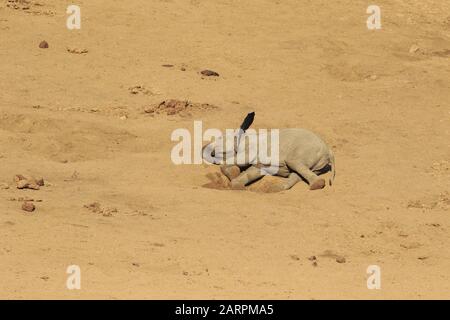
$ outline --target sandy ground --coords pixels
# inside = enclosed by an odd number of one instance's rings
[[[82,30],[66,29],[66,7],[73,2],[50,0],[0,1],[0,298],[98,298],[117,299],[140,298],[215,298],[335,299],[450,298],[450,89],[450,2],[446,0],[414,1],[376,1],[382,11],[382,31],[369,31],[366,26],[368,1],[251,0],[77,1],[82,11]],[[318,133],[335,150],[337,167],[335,186],[312,192],[304,182],[278,195],[247,191],[214,190],[202,187],[218,168],[204,165],[174,165],[170,160],[172,130],[179,128],[193,129],[193,120],[202,120],[205,128],[235,128],[249,111],[256,111],[255,128],[305,127]],[[182,99],[217,106],[174,115],[144,113],[144,109],[167,99]],[[15,173],[43,176],[47,184],[39,190],[18,190],[13,182]],[[81,290],[66,289],[66,267],[74,264],[81,267]],[[381,290],[367,290],[367,266],[378,265],[381,269]],[[39,200],[33,213],[22,211],[20,198]],[[198,73],[205,68],[219,72],[220,77],[203,77]],[[84,206],[98,201],[102,211],[90,210]],[[49,48],[39,49],[40,41],[47,40]],[[336,263],[336,256],[345,257],[345,263]],[[307,259],[316,255],[316,265]]]

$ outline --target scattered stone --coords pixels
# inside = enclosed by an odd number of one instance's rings
[[[317,261],[314,261],[312,264],[313,267],[317,267],[318,265]]]
[[[34,177],[30,176],[25,176],[20,174],[16,174],[18,175],[15,175],[14,180],[18,189],[26,189],[39,190],[40,186],[44,186],[44,182],[43,178],[35,179]]]
[[[315,256],[310,256],[308,259],[308,260],[313,261],[317,260],[317,257]]]
[[[185,70],[186,72],[186,68],[185,67],[181,67],[180,70],[184,72]]]
[[[418,257],[418,259],[423,261],[424,260],[428,259],[430,257],[425,256],[422,256]]]
[[[430,224],[426,224],[427,226],[436,227],[440,227],[442,226],[438,223],[432,223]]]
[[[41,199],[36,199],[25,197],[20,197],[16,198],[10,198],[7,200],[11,201],[28,202],[43,202],[43,200]]]
[[[141,94],[148,95],[153,93],[148,90],[142,85],[138,85],[129,88],[129,92],[134,95]]]
[[[87,49],[71,48],[67,48],[67,50],[69,53],[76,54],[84,54],[88,53],[88,50]]]
[[[345,263],[346,261],[346,259],[342,256],[330,250],[325,250],[320,256],[325,258],[329,258],[333,259],[338,263]]]
[[[19,180],[17,183],[17,188],[19,189],[23,189],[27,187],[28,187],[29,184],[27,180]]]
[[[296,255],[290,255],[290,258],[293,260],[298,261],[301,259]]]
[[[219,73],[216,72],[211,70],[204,70],[200,72],[203,76],[207,76],[209,77],[211,76],[218,77],[220,76]]]
[[[340,257],[336,257],[336,262],[342,264],[340,263],[345,263],[346,261],[345,257],[339,256]]]
[[[40,186],[44,186],[45,182],[44,184],[44,179],[42,178],[40,178],[36,180],[37,185]]]
[[[44,41],[41,41],[39,45],[39,48],[44,49],[49,48],[49,46],[48,41],[47,43],[44,39]]]
[[[101,209],[100,203],[96,202],[94,202],[92,203],[84,206],[84,207],[90,210],[95,213],[99,213]]]
[[[25,201],[22,205],[22,210],[29,212],[33,212],[35,209],[35,205],[31,202]]]
[[[105,217],[111,217],[119,211],[115,208],[104,208],[101,213]]]

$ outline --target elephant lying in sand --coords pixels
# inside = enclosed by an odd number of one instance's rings
[[[293,129],[280,129],[278,137],[278,160],[276,164],[261,160],[258,156],[251,159],[249,155],[251,147],[249,143],[245,143],[250,135],[258,133],[243,132],[242,128],[237,135],[221,137],[203,147],[203,158],[210,162],[211,158],[215,164],[221,164],[221,172],[231,180],[231,189],[240,189],[264,176],[271,167],[270,174],[287,178],[282,183],[271,186],[270,192],[275,192],[287,190],[303,179],[307,181],[311,190],[321,189],[325,187],[325,180],[317,175],[331,170],[330,186],[335,178],[335,160],[332,150],[315,134],[305,129]],[[235,161],[245,154],[246,162]],[[234,143],[225,143],[228,138],[233,139]],[[271,146],[268,140],[268,150]]]

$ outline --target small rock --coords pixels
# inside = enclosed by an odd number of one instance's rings
[[[17,183],[17,188],[19,189],[23,189],[28,188],[29,184],[28,180],[19,180]]]
[[[34,177],[30,176],[25,176],[20,174],[16,174],[18,175],[15,175],[14,180],[16,183],[18,189],[28,189],[39,190],[41,186],[45,185],[44,184],[44,179],[40,177],[37,181]]]
[[[115,208],[106,208],[102,210],[102,216],[107,217],[111,217],[119,211]]]
[[[44,41],[41,41],[39,45],[39,48],[44,49],[49,48],[49,46],[48,42]]]
[[[339,256],[340,257],[336,257],[336,262],[339,263],[345,263],[346,261],[347,260],[343,257]]]
[[[26,180],[26,179],[23,175],[19,174],[17,174],[14,176],[14,180],[16,183],[20,181],[21,180]]]
[[[22,210],[29,212],[33,212],[35,209],[35,207],[33,203],[29,202],[24,202],[22,206]]]
[[[200,72],[202,73],[201,74],[205,76],[213,76],[217,77],[220,76],[217,72],[210,70],[204,70]]]
[[[101,207],[100,203],[96,202],[94,202],[87,205],[84,205],[84,207],[95,213],[100,213],[101,211]]]
[[[149,114],[155,113],[155,107],[153,106],[147,106],[144,108],[144,112],[146,113],[150,113]]]
[[[73,48],[67,48],[67,50],[69,53],[76,54],[84,54],[88,53],[88,50],[87,49]]]
[[[312,256],[308,258],[308,260],[313,261],[317,260],[316,256]]]
[[[140,94],[149,95],[147,94],[152,94],[152,92],[148,90],[142,85],[138,85],[131,87],[128,89],[130,93],[134,95]]]
[[[175,66],[172,64],[163,64],[162,67],[171,68]]]
[[[44,179],[42,178],[40,178],[36,180],[36,184],[39,186],[44,186],[45,182],[44,184]]]

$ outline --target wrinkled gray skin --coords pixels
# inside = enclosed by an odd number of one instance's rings
[[[329,182],[332,184],[335,174],[335,163],[334,156],[331,149],[315,134],[305,129],[279,129],[279,161],[276,172],[271,174],[287,178],[279,184],[273,184],[268,191],[275,192],[287,190],[303,179],[307,181],[311,190],[323,189],[325,185],[325,180],[317,175],[331,169],[332,176]],[[254,159],[253,163],[247,162],[244,164],[230,164],[229,161],[217,161],[222,164],[221,169],[222,173],[230,179],[232,189],[241,189],[265,175],[262,169],[270,167],[268,163],[263,163],[258,159]],[[246,133],[241,138],[239,145],[235,143],[231,150],[227,150],[223,139],[212,143],[205,146],[203,150],[205,159],[210,157],[205,157],[206,154],[216,158],[227,159],[231,153],[238,155],[242,152],[248,153],[248,144],[243,143]],[[270,141],[269,146],[268,150],[270,150]]]

